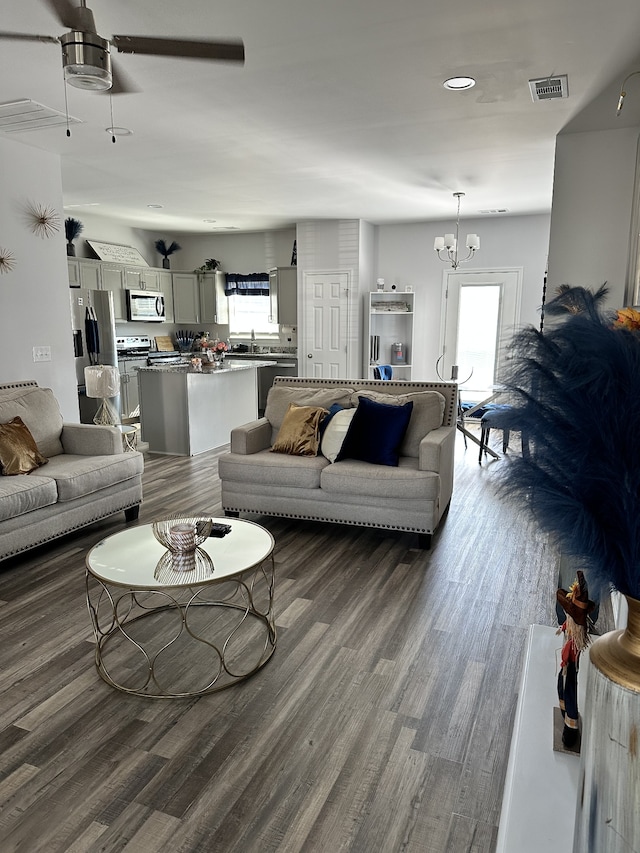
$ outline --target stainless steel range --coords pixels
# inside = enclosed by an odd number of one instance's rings
[[[151,346],[151,339],[147,336],[124,336],[116,338],[116,347],[118,359],[136,357],[140,358],[148,356]]]

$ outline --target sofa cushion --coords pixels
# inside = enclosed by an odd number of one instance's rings
[[[321,442],[321,452],[331,463],[335,462],[338,455],[341,449],[352,419],[356,412],[356,408],[341,409],[332,416],[324,431]]]
[[[36,387],[3,392],[0,397],[0,423],[6,423],[17,416],[21,417],[31,433],[41,454],[48,458],[64,453],[60,437],[63,425],[63,421],[58,404],[51,389]]]
[[[356,495],[380,499],[437,500],[440,492],[440,476],[435,472],[418,470],[418,460],[410,457],[400,457],[398,466],[373,465],[359,460],[346,459],[327,466],[321,473],[321,487],[324,492],[342,495]]]
[[[322,407],[300,406],[291,402],[284,418],[276,440],[271,448],[272,452],[304,456],[313,456],[317,455],[319,443],[319,426],[321,419],[327,415],[328,411]]]
[[[374,401],[365,397],[361,397],[337,458],[337,462],[346,458],[357,459],[377,465],[398,466],[399,449],[408,426],[414,402],[408,402],[402,405],[391,405]]]
[[[400,456],[419,457],[419,446],[422,439],[426,434],[442,425],[445,406],[445,397],[437,391],[414,392],[403,394],[383,393],[368,391],[358,391],[358,398],[365,397],[374,401],[394,405],[403,405],[409,402],[413,402],[413,408],[408,428],[400,448]]]
[[[39,451],[31,433],[20,417],[16,416],[6,424],[0,424],[0,470],[3,476],[27,474],[49,461]]]
[[[300,406],[314,406],[324,408],[328,410],[333,403],[339,403],[346,407],[352,404],[352,389],[339,387],[323,389],[302,388],[274,385],[268,393],[265,411],[265,416],[272,426],[272,445],[275,441],[279,430],[290,403],[295,403]]]
[[[53,504],[57,503],[57,491],[55,481],[50,478],[36,474],[0,478],[0,521],[4,521]]]
[[[141,473],[143,468],[143,454],[123,453],[109,456],[95,456],[91,457],[65,454],[51,458],[45,472],[56,481],[59,502],[70,501],[97,492],[104,488],[127,480]]]
[[[251,485],[255,484],[284,486],[307,489],[320,489],[320,473],[330,463],[322,456],[294,456],[283,454],[273,454],[268,449],[248,455],[228,453],[219,457],[218,468],[220,479]]]

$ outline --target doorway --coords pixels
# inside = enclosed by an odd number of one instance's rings
[[[442,307],[440,353],[440,374],[448,379],[455,364],[458,369],[458,380],[466,400],[479,401],[489,396],[500,376],[505,350],[519,322],[521,293],[522,268],[472,272],[446,271],[444,275]]]
[[[303,309],[301,318],[303,322],[299,337],[299,376],[325,378],[343,378],[348,377],[350,304],[349,299],[350,273],[346,271],[327,272],[304,272],[303,277]]]

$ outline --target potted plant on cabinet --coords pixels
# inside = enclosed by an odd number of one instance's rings
[[[65,236],[67,241],[66,252],[67,256],[74,257],[75,255],[75,247],[73,241],[79,236],[83,229],[83,223],[76,219],[71,217],[65,218]]]
[[[181,247],[177,242],[173,241],[169,244],[163,239],[158,239],[155,243],[155,247],[159,254],[163,255],[163,260],[162,265],[164,269],[170,269],[170,265],[169,256],[177,251],[181,249]]]

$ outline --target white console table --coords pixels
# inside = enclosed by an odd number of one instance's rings
[[[553,751],[553,709],[558,703],[556,683],[562,640],[550,626],[531,625],[529,631],[505,784],[496,853],[571,853],[573,841],[576,800],[580,757]],[[583,708],[588,661],[585,652],[581,659],[579,682],[579,708]]]

